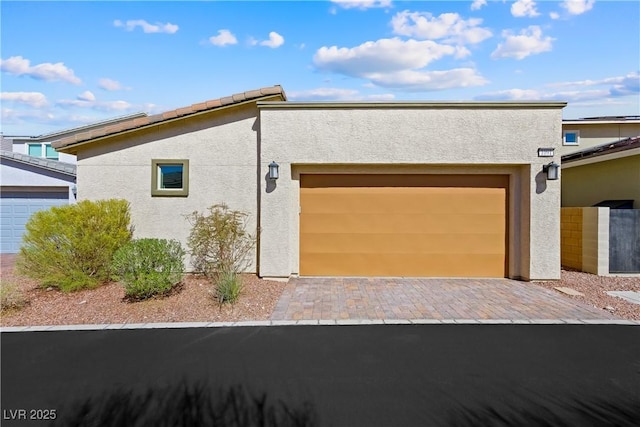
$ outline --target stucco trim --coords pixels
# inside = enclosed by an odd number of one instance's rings
[[[389,108],[398,109],[406,108],[413,109],[419,108],[432,109],[486,109],[490,108],[499,109],[514,109],[523,108],[527,109],[542,108],[549,108],[560,109],[566,106],[568,102],[512,102],[508,101],[496,102],[473,102],[469,101],[455,102],[448,101],[436,102],[432,101],[426,102],[422,101],[410,102],[306,102],[302,101],[290,102],[292,101],[282,102],[260,101],[257,104],[258,108],[281,109],[381,109]]]

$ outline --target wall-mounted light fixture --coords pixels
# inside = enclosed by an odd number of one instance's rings
[[[270,180],[277,180],[279,177],[279,165],[274,161],[273,161],[269,164],[268,169],[269,169],[268,176]]]
[[[538,148],[537,153],[539,158],[540,157],[553,157],[555,149],[553,148]]]
[[[543,166],[543,171],[547,176],[547,180],[557,180],[559,176],[558,171],[559,173],[559,165],[552,161],[552,162],[548,164]]]
[[[77,186],[74,184],[71,189],[73,195],[75,199],[76,197],[77,199]]]

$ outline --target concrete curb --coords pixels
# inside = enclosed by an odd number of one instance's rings
[[[300,326],[352,326],[375,325],[438,325],[453,324],[494,325],[498,324],[523,325],[611,325],[640,326],[640,321],[617,319],[487,319],[387,319],[383,320],[375,319],[340,319],[336,320],[326,319],[306,319],[304,320],[273,320],[229,322],[200,322],[154,323],[104,324],[56,325],[0,327],[0,333],[24,332],[63,331],[94,331],[103,330],[168,329],[203,328],[236,327]]]

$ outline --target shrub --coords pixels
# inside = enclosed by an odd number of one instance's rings
[[[39,280],[43,287],[56,287],[66,292],[84,288],[94,287],[110,279],[110,265],[114,252],[130,240],[133,230],[130,224],[130,210],[128,201],[117,199],[93,201],[82,201],[76,204],[57,207],[34,213],[27,223],[22,245],[16,264],[18,273]]]
[[[255,247],[256,243],[256,235],[249,233],[246,229],[248,214],[240,211],[230,210],[226,204],[217,204],[208,209],[208,215],[193,212],[188,218],[192,226],[188,242],[194,269],[203,273],[208,277],[214,280],[216,287],[214,294],[219,302],[236,302],[242,287],[240,272],[249,265],[250,260],[249,256]]]
[[[235,272],[228,271],[218,272],[215,278],[215,288],[213,293],[214,297],[220,305],[226,302],[234,304],[238,299],[243,288],[241,276]]]
[[[123,283],[127,297],[136,300],[140,300],[169,293],[175,285],[181,281],[184,268],[183,258],[185,253],[178,241],[147,238],[134,240],[117,250],[113,258],[112,267],[114,274],[114,279]]]
[[[0,282],[0,311],[22,308],[26,303],[26,299],[17,284],[4,280]]]

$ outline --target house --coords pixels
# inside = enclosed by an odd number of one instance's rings
[[[38,136],[10,136],[0,135],[1,142],[0,159],[0,213],[1,237],[0,253],[18,253],[21,245],[26,223],[32,214],[38,211],[75,202],[76,184],[76,157],[70,154],[57,152],[51,143],[59,138],[72,137],[78,133],[127,120],[146,116],[147,114],[139,113],[89,125]]]
[[[564,119],[562,125],[563,130],[562,137],[562,143],[558,153],[562,156],[576,152],[587,150],[593,147],[624,140],[633,137],[640,136],[640,116],[605,116],[576,119]]]
[[[640,209],[640,135],[633,137],[607,143],[562,156],[562,207],[576,207],[605,206],[616,208],[625,208]]]
[[[35,212],[53,207],[75,202],[74,194],[76,174],[76,165],[10,151],[0,150],[0,174],[1,178],[0,197],[0,228],[1,238],[0,253],[15,253],[19,252],[26,224],[30,216]]]
[[[559,279],[560,275],[560,181],[550,179],[546,166],[555,159],[539,148],[558,148],[562,131],[562,102],[288,102],[281,86],[267,87],[98,128],[53,142],[55,150],[77,156],[78,199],[124,198],[130,201],[136,237],[175,238],[185,244],[191,227],[185,216],[220,202],[250,214],[250,230],[260,230],[258,244],[250,270],[263,277],[316,276],[373,276],[506,277],[527,280]]]

